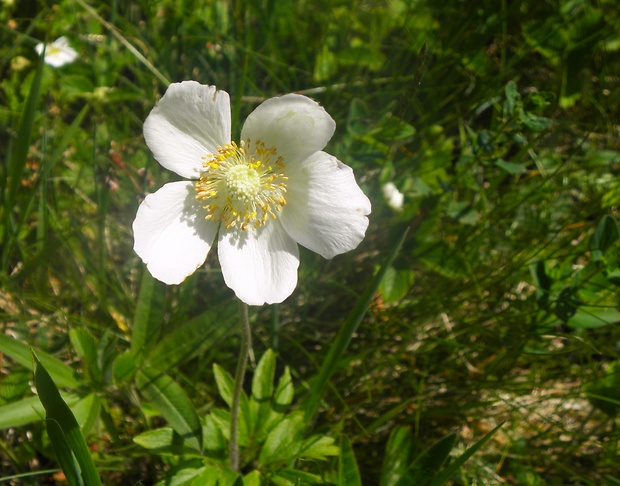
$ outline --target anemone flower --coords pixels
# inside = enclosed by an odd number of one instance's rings
[[[44,62],[54,67],[59,67],[74,62],[78,55],[76,51],[71,47],[66,37],[62,36],[50,44],[48,44],[46,50],[45,48]],[[39,55],[43,55],[44,43],[40,43],[34,47],[36,51]]]
[[[167,284],[178,284],[202,265],[217,237],[217,250],[224,281],[244,303],[251,305],[283,302],[296,288],[299,262],[299,244],[327,258],[355,249],[364,237],[371,208],[370,202],[356,183],[352,169],[322,150],[335,132],[335,122],[318,103],[302,95],[291,94],[266,100],[249,115],[242,127],[240,143],[231,142],[230,98],[226,92],[192,81],[172,84],[144,122],[145,141],[159,164],[188,180],[169,183],[146,197],[139,207],[133,224],[134,248],[154,277]]]

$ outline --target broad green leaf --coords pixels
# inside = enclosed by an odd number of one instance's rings
[[[568,326],[575,328],[595,328],[620,322],[620,312],[617,308],[585,306],[585,305],[578,309],[574,315],[567,321]]]
[[[136,384],[139,390],[157,409],[179,435],[185,440],[188,445],[198,451],[202,451],[202,427],[198,416],[191,402],[181,387],[170,377],[157,369],[150,367],[138,371],[136,375]]]
[[[287,417],[272,430],[267,437],[259,457],[259,464],[266,465],[275,462],[284,461],[288,461],[296,457],[299,445],[298,439],[305,425],[304,420],[304,415],[300,412],[295,412]]]
[[[340,448],[341,450],[338,463],[338,486],[362,486],[361,478],[352,446],[348,438],[343,435],[340,440]]]
[[[78,423],[67,404],[63,401],[57,388],[51,377],[35,356],[35,385],[41,401],[46,412],[46,419],[55,421],[63,433],[67,443],[71,449],[80,467],[81,474],[85,485],[92,486],[100,485],[101,483],[85,440],[82,434]]]
[[[206,418],[203,428],[203,454],[208,457],[223,459],[225,459],[227,455],[227,441],[222,431],[213,418],[210,413]]]
[[[255,470],[243,477],[243,486],[261,486],[264,484],[263,481],[260,471],[256,470]]]
[[[314,382],[310,394],[303,403],[303,409],[305,413],[307,423],[312,424],[322,398],[331,377],[335,371],[342,356],[346,350],[351,339],[368,309],[384,276],[400,249],[409,231],[408,226],[390,250],[380,269],[375,275],[364,292],[357,301],[334,340]]]
[[[221,409],[213,409],[209,416],[213,419],[214,423],[219,429],[226,440],[229,440],[230,436],[230,411]],[[243,404],[242,402],[241,412],[239,417],[238,430],[238,442],[239,446],[243,447],[248,445],[249,441],[248,427],[246,421],[246,415],[243,411]]]
[[[430,484],[430,486],[440,486],[447,482],[470,457],[485,445],[504,423],[501,423],[488,433],[484,437],[469,448],[461,455],[457,458],[452,460],[442,472],[433,478],[433,480]]]
[[[227,405],[231,408],[233,400],[234,380],[233,377],[225,370],[216,363],[213,366],[214,375],[218,389],[220,395]]]
[[[82,435],[86,436],[96,423],[98,419],[101,405],[101,401],[98,395],[92,393],[83,397],[74,405],[70,407],[76,419],[81,426]]]
[[[441,468],[448,458],[457,438],[456,434],[451,434],[436,442],[431,447],[420,454],[409,468],[410,472],[407,477],[408,484],[414,484],[422,486],[428,484],[432,478],[439,474]]]
[[[118,383],[126,383],[132,380],[139,367],[136,362],[135,357],[131,351],[127,351],[127,352],[117,355],[114,361],[113,370],[114,380]]]
[[[18,427],[26,424],[43,420],[45,414],[45,410],[38,396],[32,396],[6,405],[0,406],[0,429],[11,427]],[[63,394],[62,398],[70,407],[75,405],[80,400],[80,396],[73,394]]]
[[[391,431],[383,460],[380,483],[381,486],[394,486],[400,483],[407,475],[412,446],[412,439],[409,427],[398,426]]]
[[[35,350],[37,357],[58,385],[62,387],[76,389],[82,384],[74,378],[74,373],[73,369],[59,360],[39,350]],[[4,334],[0,334],[0,352],[5,354],[23,366],[34,371],[34,367],[31,352],[31,348],[27,345]]]
[[[575,315],[581,303],[577,297],[575,289],[572,287],[566,287],[561,291],[555,304],[554,312],[562,321],[566,322]]]
[[[197,453],[196,450],[186,446],[185,442],[171,427],[166,427],[145,432],[133,438],[134,442],[156,454],[194,455]]]
[[[269,348],[264,354],[258,364],[254,372],[254,376],[252,382],[252,396],[250,402],[250,408],[252,415],[252,423],[257,425],[259,430],[268,417],[272,407],[273,382],[275,373],[275,366],[276,362],[274,352]],[[252,429],[249,434],[253,434],[254,430]]]
[[[96,383],[102,383],[102,372],[98,365],[98,348],[96,340],[85,327],[76,327],[69,331],[71,342],[76,352],[82,361],[85,374]]]
[[[143,275],[133,323],[131,342],[131,351],[135,354],[148,351],[153,346],[157,339],[159,333],[162,320],[164,306],[165,286],[160,282],[153,278],[148,271],[144,271]]]
[[[590,238],[589,247],[594,261],[600,261],[605,253],[618,238],[620,234],[619,233],[618,225],[613,216],[605,215],[598,224],[595,231]]]
[[[30,370],[22,367],[13,366],[8,375],[0,376],[0,400],[8,402],[12,402],[22,398],[30,388],[30,381],[32,374]]]
[[[392,265],[386,271],[379,287],[379,291],[386,303],[395,302],[405,297],[413,284],[415,279],[413,270],[407,269],[395,269]]]
[[[326,484],[321,476],[320,476],[303,471],[287,468],[278,469],[275,477],[269,478],[276,486],[297,486],[320,485]]]

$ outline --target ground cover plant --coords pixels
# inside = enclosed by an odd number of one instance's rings
[[[620,242],[617,208],[620,197],[620,7],[612,0],[503,1],[351,0],[172,1],[6,0],[0,4],[0,283],[0,479],[5,484],[336,484],[340,485],[619,484],[617,411],[620,404]],[[295,92],[317,101],[336,123],[325,150],[350,168],[372,207],[363,239],[329,260],[301,245],[296,285],[258,303],[238,293],[213,250],[202,266],[176,286],[155,280],[134,248],[133,220],[147,195],[182,177],[163,168],[142,125],[171,85],[190,80],[230,93],[231,139],[239,142],[245,120],[266,100]],[[239,320],[252,330],[248,366],[235,373],[247,340]]]

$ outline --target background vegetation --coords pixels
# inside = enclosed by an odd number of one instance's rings
[[[192,79],[230,92],[236,135],[245,117],[262,99],[296,90],[321,102],[339,126],[327,150],[351,166],[374,207],[367,237],[357,250],[329,261],[303,250],[298,290],[281,305],[251,309],[256,360],[272,348],[277,356],[276,378],[289,372],[296,392],[291,411],[307,396],[336,334],[409,223],[411,231],[383,279],[343,358],[338,361],[312,430],[352,445],[363,484],[407,484],[426,461],[409,463],[443,437],[449,437],[452,461],[501,423],[501,429],[448,479],[455,484],[619,484],[617,411],[620,404],[620,332],[617,206],[620,196],[620,8],[615,0],[452,0],[145,0],[100,2],[92,0],[3,0],[0,9],[0,159],[1,207],[0,474],[11,484],[51,484],[62,481],[33,386],[31,345],[75,413],[104,484],[153,484],[191,466],[197,458],[167,442],[158,448],[144,434],[152,430],[196,431],[191,422],[225,406],[217,387],[224,379],[213,365],[233,373],[238,345],[237,303],[222,281],[216,257],[180,286],[166,287],[152,280],[132,249],[131,225],[141,198],[175,177],[155,163],[142,138],[142,122],[170,82]],[[56,69],[41,63],[33,46],[65,35],[80,55],[76,62]],[[155,363],[162,372],[190,410],[174,417],[166,413],[148,365]],[[338,459],[318,457],[296,465],[327,480]],[[406,197],[401,211],[390,208],[382,194],[383,184],[392,181]]]

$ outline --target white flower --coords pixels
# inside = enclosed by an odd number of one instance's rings
[[[282,302],[296,287],[299,262],[298,243],[328,259],[354,249],[364,237],[371,209],[370,202],[357,185],[351,168],[322,150],[335,132],[335,122],[319,104],[302,95],[292,94],[267,100],[249,115],[242,129],[240,145],[231,141],[230,99],[227,93],[193,81],[171,84],[157,106],[151,112],[144,123],[144,137],[159,164],[189,180],[169,183],[145,198],[138,210],[133,226],[136,251],[154,277],[168,284],[178,284],[203,264],[217,236],[218,254],[224,279],[240,300],[251,305]]]
[[[401,193],[393,182],[388,182],[382,186],[382,191],[383,195],[388,205],[389,206],[396,211],[401,211],[403,207],[404,199],[404,195]]]
[[[77,58],[78,54],[70,45],[66,37],[62,36],[50,44],[48,44],[45,50],[44,62],[54,67],[60,67],[66,64],[71,63]],[[43,42],[34,47],[39,55],[43,55],[44,46]]]

